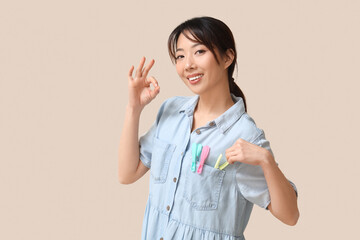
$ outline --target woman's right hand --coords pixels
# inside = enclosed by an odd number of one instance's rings
[[[139,65],[135,72],[135,76],[133,77],[134,66],[133,65],[129,71],[128,78],[129,100],[129,104],[128,102],[129,107],[136,108],[140,110],[140,111],[157,96],[160,90],[158,83],[154,77],[147,78],[148,73],[154,64],[155,60],[151,60],[144,69],[145,58],[144,56],[141,60]],[[154,89],[151,89],[150,84],[154,85]]]

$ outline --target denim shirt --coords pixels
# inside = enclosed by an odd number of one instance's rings
[[[222,170],[214,167],[220,154],[223,155],[220,164],[226,162],[225,150],[230,147],[240,138],[264,148],[273,153],[262,129],[258,128],[253,120],[245,111],[244,104],[242,98],[231,95],[235,104],[220,116],[191,132],[193,121],[193,113],[200,96],[196,95],[192,97],[174,97],[165,101],[160,108],[155,122],[147,133],[140,137],[140,158],[143,164],[150,169],[150,176],[149,195],[144,216],[142,232],[142,240],[149,240],[192,239],[241,240],[245,239],[243,233],[247,224],[254,204],[266,209],[270,201],[270,197],[266,181],[261,167],[237,162],[228,166]],[[191,171],[192,155],[192,143],[196,143],[209,146],[210,152],[203,166],[201,174]],[[290,181],[295,191],[297,191],[295,185]]]

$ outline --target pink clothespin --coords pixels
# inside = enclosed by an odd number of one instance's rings
[[[203,166],[206,160],[206,159],[208,156],[210,150],[209,146],[203,146],[201,154],[199,166],[198,165],[197,173],[201,174],[202,172]]]

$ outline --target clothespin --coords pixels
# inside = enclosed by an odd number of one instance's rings
[[[202,144],[197,144],[196,159],[196,161],[199,161],[201,155],[202,149],[203,148]]]
[[[222,164],[219,168],[221,170],[222,170],[229,165],[229,163],[227,160],[226,162]]]
[[[218,168],[218,169],[222,170],[226,167],[228,166],[229,162],[225,161],[227,162],[223,163],[219,168],[220,161],[222,157],[222,154],[220,154],[218,158],[214,167],[214,168]]]
[[[197,149],[197,143],[193,143],[192,146],[192,160],[191,171],[194,172],[196,171],[196,165]]]
[[[214,167],[215,168],[219,168],[220,161],[222,157],[222,154],[220,154],[218,158]]]
[[[203,166],[206,160],[206,159],[208,156],[210,150],[209,146],[203,146],[201,154],[200,161],[198,168],[197,173],[201,174],[202,172]]]

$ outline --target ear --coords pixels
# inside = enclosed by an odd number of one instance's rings
[[[233,63],[234,59],[234,53],[233,49],[227,49],[227,50],[224,57],[225,69],[226,69]]]

